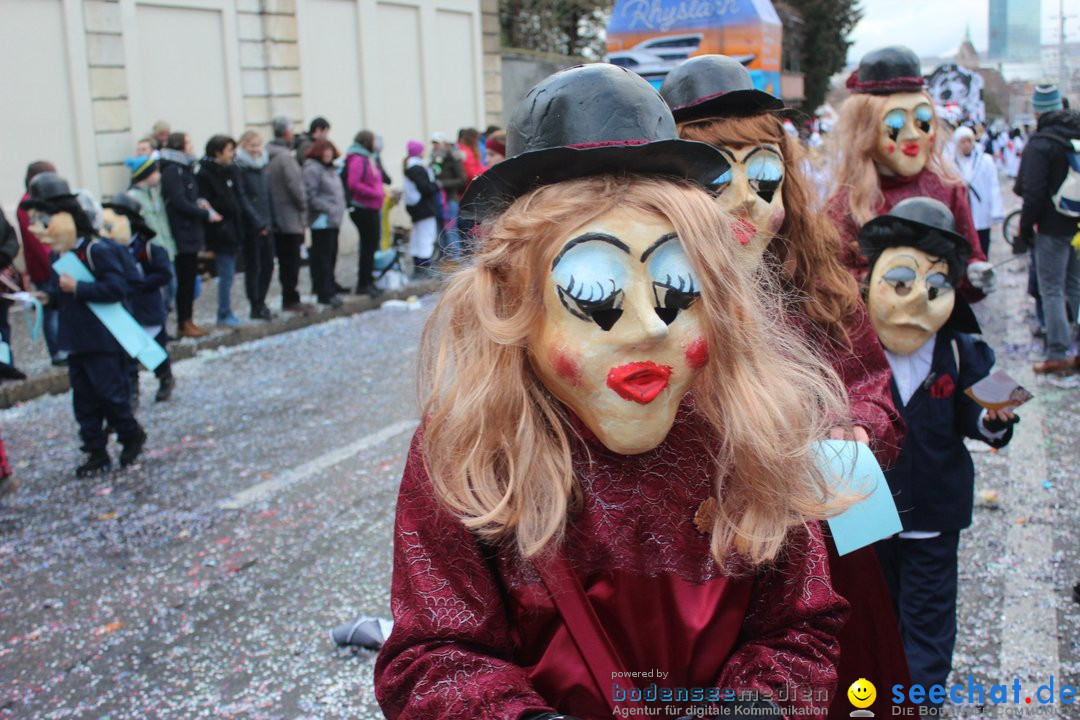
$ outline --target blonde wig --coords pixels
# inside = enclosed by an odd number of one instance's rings
[[[818,205],[818,195],[804,171],[805,154],[800,143],[785,132],[779,118],[771,113],[753,116],[710,119],[679,125],[680,137],[707,143],[715,147],[724,146],[738,148],[768,143],[776,144],[783,154],[785,170],[782,193],[785,215],[784,221],[768,249],[783,269],[784,280],[805,300],[802,306],[807,317],[830,337],[850,349],[850,335],[847,323],[855,316],[859,304],[858,287],[852,276],[839,261],[839,237],[834,226]]]
[[[788,328],[776,300],[778,291],[761,292],[736,260],[737,245],[729,230],[730,220],[700,188],[670,180],[606,176],[547,185],[519,198],[483,232],[472,264],[454,274],[425,329],[420,353],[425,465],[438,498],[475,533],[488,542],[511,541],[526,559],[561,539],[568,517],[579,505],[582,492],[573,472],[572,449],[577,443],[565,409],[547,390],[532,368],[528,347],[546,319],[543,295],[548,269],[569,232],[617,207],[632,207],[669,220],[675,229],[700,279],[705,337],[710,349],[709,371],[702,372],[691,391],[696,410],[714,430],[719,510],[712,534],[712,554],[720,562],[736,554],[753,565],[771,561],[780,551],[789,528],[837,512],[844,503],[829,492],[812,453],[812,440],[827,436],[829,427],[848,418],[843,388],[835,374]]]
[[[879,141],[884,111],[889,95],[853,94],[841,106],[837,124],[830,136],[830,153],[833,159],[832,166],[836,172],[831,195],[843,191],[847,192],[848,209],[857,227],[861,226],[877,215],[884,198],[879,186],[878,172],[873,157]],[[935,109],[933,113],[934,142],[924,171],[938,175],[946,185],[958,184],[963,181],[951,170],[942,153],[948,134]],[[934,109],[933,101],[927,95],[927,101]]]

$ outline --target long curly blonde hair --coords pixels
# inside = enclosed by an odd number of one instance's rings
[[[541,187],[520,198],[483,231],[472,263],[452,276],[425,329],[420,348],[424,462],[437,496],[465,525],[487,542],[512,541],[522,557],[532,557],[562,537],[568,518],[580,504],[582,490],[574,474],[572,452],[579,446],[565,409],[544,386],[531,365],[529,348],[545,320],[544,292],[548,268],[570,232],[615,208],[633,208],[666,219],[673,225],[700,280],[703,326],[710,362],[691,389],[695,408],[714,431],[718,511],[712,535],[712,554],[720,563],[735,553],[755,565],[775,559],[790,528],[838,512],[845,502],[831,494],[813,458],[812,441],[828,434],[828,428],[849,419],[841,381],[787,324],[777,289],[753,287],[764,279],[737,263],[737,244],[729,230],[731,220],[701,189],[684,182],[628,176],[602,176]]]
[[[889,95],[855,94],[845,100],[840,109],[837,125],[829,136],[831,165],[835,170],[830,196],[846,189],[849,211],[858,228],[875,217],[884,200],[879,184],[878,172],[873,157],[879,140],[884,109],[888,101]],[[946,139],[949,135],[934,109],[932,124],[935,130],[935,137],[925,170],[938,176],[948,185],[954,185],[963,181],[947,164],[942,153]],[[927,102],[934,108],[933,102],[927,95]]]

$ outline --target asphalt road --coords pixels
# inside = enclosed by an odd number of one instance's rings
[[[43,398],[0,412],[0,429],[24,488],[0,505],[0,718],[380,718],[372,690],[373,652],[335,649],[327,630],[361,613],[388,614],[393,509],[404,456],[417,416],[413,375],[419,332],[435,297],[427,297],[422,312],[382,309],[178,362],[175,401],[154,405],[152,377],[144,373],[142,419],[151,436],[141,465],[97,480],[76,480],[71,472],[80,459],[69,395]],[[1037,379],[1028,370],[1040,349],[1029,333],[1024,259],[1001,266],[1001,290],[977,308],[987,337],[998,350],[999,362],[1038,396],[1024,408],[1016,441],[1000,453],[976,453],[980,489],[998,490],[1001,502],[977,507],[973,527],[961,535],[961,599],[955,682],[972,678],[987,687],[1019,677],[1028,689],[1049,682],[1080,686],[1080,607],[1068,597],[1080,574],[1080,509],[1077,477],[1080,377]],[[1080,718],[1077,706],[1058,706],[1055,717]],[[1010,257],[998,240],[994,260]],[[991,716],[968,707],[963,717]]]

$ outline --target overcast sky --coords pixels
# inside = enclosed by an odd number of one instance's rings
[[[988,45],[988,0],[859,0],[864,11],[862,20],[852,33],[853,46],[849,51],[848,61],[853,64],[867,51],[891,44],[905,44],[921,56],[939,56],[954,53],[963,39],[966,25],[970,25],[972,41],[978,51],[985,52]],[[1049,43],[1058,41],[1059,0],[1041,0],[1043,43]],[[1080,0],[1064,0],[1067,38],[1074,41],[1080,40]]]

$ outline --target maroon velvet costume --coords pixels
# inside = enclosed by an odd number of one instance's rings
[[[865,428],[870,438],[870,446],[882,468],[891,467],[896,461],[905,433],[905,426],[893,403],[890,388],[891,370],[865,308],[861,302],[847,322],[851,348],[829,338],[822,330],[808,332],[811,346],[817,348],[822,359],[829,363],[840,378],[848,394],[853,424]],[[793,317],[791,322],[805,326],[807,321]]]
[[[725,575],[709,555],[709,539],[692,522],[702,502],[712,495],[715,479],[710,450],[715,441],[685,402],[665,443],[637,457],[614,454],[595,441],[575,448],[575,469],[584,494],[584,508],[570,518],[563,547],[628,672],[668,671],[668,677],[632,680],[637,687],[714,687],[773,694],[783,708],[825,707],[835,688],[836,633],[846,615],[846,603],[832,591],[825,549],[818,526],[793,530],[781,560],[756,574]],[[423,467],[418,438],[414,438],[398,501],[392,603],[395,628],[376,661],[376,694],[388,719],[516,720],[527,710],[557,710],[589,720],[612,717],[601,696],[612,687],[596,688],[533,565],[517,560],[513,551],[485,546],[438,503]]]
[[[948,185],[937,175],[925,169],[911,177],[877,175],[884,201],[876,210],[877,215],[887,213],[898,203],[908,198],[923,196],[939,200],[949,207],[955,219],[956,232],[968,240],[970,247],[969,262],[986,261],[972,218],[966,186],[961,183]],[[860,228],[851,216],[847,189],[842,189],[828,200],[827,210],[840,234],[842,247],[841,260],[860,283],[867,276],[867,259],[862,256],[857,243],[857,236]],[[971,286],[964,277],[958,291],[970,302],[981,300],[985,294]]]

